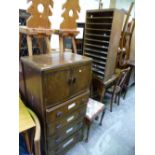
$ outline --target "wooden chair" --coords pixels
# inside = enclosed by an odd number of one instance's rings
[[[118,60],[117,60],[119,64],[119,67],[123,67],[123,66],[127,65],[127,61],[129,60],[130,53],[131,41],[135,25],[135,19],[132,19],[131,23],[127,24],[129,25],[128,29],[125,33],[124,38],[122,40],[123,43],[120,44],[123,44],[121,48],[121,45],[118,49]]]
[[[19,50],[21,47],[21,43],[23,35],[21,34],[25,34],[27,39],[28,52],[28,56],[32,56],[33,54],[32,38],[34,37],[38,38],[40,49],[41,51],[43,48],[41,43],[41,39],[43,39],[44,38],[46,43],[47,49],[46,53],[50,53],[52,52],[51,49],[50,39],[52,34],[55,33],[53,29],[36,28],[30,28],[26,26],[20,26],[19,29],[20,34],[19,35],[20,39],[19,37]],[[43,52],[44,51],[40,52],[43,53]]]
[[[55,30],[54,34],[59,35],[59,45],[60,53],[64,53],[65,51],[65,46],[64,39],[69,38],[71,39],[72,46],[73,48],[72,53],[77,53],[77,50],[75,38],[79,33],[79,31],[70,29],[71,30],[67,29],[61,29],[59,30]]]
[[[35,155],[41,155],[41,146],[40,142],[41,138],[41,129],[39,120],[37,116],[31,109],[27,108],[36,125],[34,139],[34,149]]]
[[[119,48],[118,49],[117,64],[120,68],[124,66],[125,64],[126,66],[126,60],[128,60],[130,51],[130,47],[131,41],[132,36],[135,25],[135,21],[133,18],[132,23],[129,24],[129,21],[130,15],[134,5],[134,2],[132,2],[127,13],[127,14],[123,28],[121,36]]]
[[[118,106],[120,103],[120,99],[122,92],[122,91],[125,87],[125,84],[129,74],[131,68],[129,66],[128,68],[121,70],[117,81],[114,86],[113,86],[107,90],[107,94],[108,93],[112,94],[110,105],[110,109],[111,113],[112,111],[113,100],[116,104],[116,101]]]

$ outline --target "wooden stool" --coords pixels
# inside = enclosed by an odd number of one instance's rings
[[[73,53],[77,53],[76,42],[75,43],[75,38],[79,33],[79,31],[70,29],[59,29],[61,30],[57,30],[56,29],[55,34],[59,35],[59,44],[60,52],[63,53],[64,53],[65,49],[64,40],[66,38],[71,38],[73,49]]]
[[[97,101],[90,98],[89,99],[89,100],[87,104],[87,108],[85,120],[86,120],[87,130],[87,136],[85,141],[88,142],[89,133],[90,127],[95,118],[101,113],[102,113],[100,120],[100,121],[99,125],[103,125],[102,124],[103,117],[105,113],[105,105],[102,103]]]
[[[36,28],[29,28],[26,26],[20,26],[19,29],[20,34],[19,35],[20,39],[19,37],[19,50],[21,46],[22,34],[25,34],[27,37],[28,54],[30,56],[34,55],[33,54],[32,47],[32,38],[33,36],[37,36],[38,38],[45,37],[45,39],[47,46],[47,53],[50,53],[51,51],[50,38],[52,33],[54,33],[54,30],[52,29]]]

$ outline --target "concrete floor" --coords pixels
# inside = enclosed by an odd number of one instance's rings
[[[120,107],[115,104],[114,104],[112,114],[109,110],[109,104],[106,104],[107,109],[106,110],[105,117],[104,115],[102,126],[98,126],[98,122],[94,122],[91,127],[90,132],[89,139],[88,143],[82,142],[77,143],[73,148],[66,153],[66,155],[134,155],[135,153],[135,89],[133,85],[128,91],[125,99],[124,101],[121,97],[120,103]]]

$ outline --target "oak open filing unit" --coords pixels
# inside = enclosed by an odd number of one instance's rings
[[[124,12],[120,10],[116,9],[104,9],[100,10],[88,10],[86,14],[86,21],[84,37],[84,55],[92,58],[93,60],[93,67],[92,65],[93,75],[96,77],[100,80],[104,82],[108,80],[114,73],[116,61],[117,53],[118,48],[123,24],[124,16]]]

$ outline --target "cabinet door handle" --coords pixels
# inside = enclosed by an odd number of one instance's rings
[[[72,83],[74,84],[76,82],[76,78],[74,77],[73,76]]]
[[[75,83],[76,82],[76,78],[74,77],[72,77],[68,79],[68,84],[70,85]]]
[[[56,116],[59,117],[62,115],[62,112],[60,111],[56,113]]]
[[[72,78],[69,78],[68,80],[68,84],[71,85],[72,83]]]

